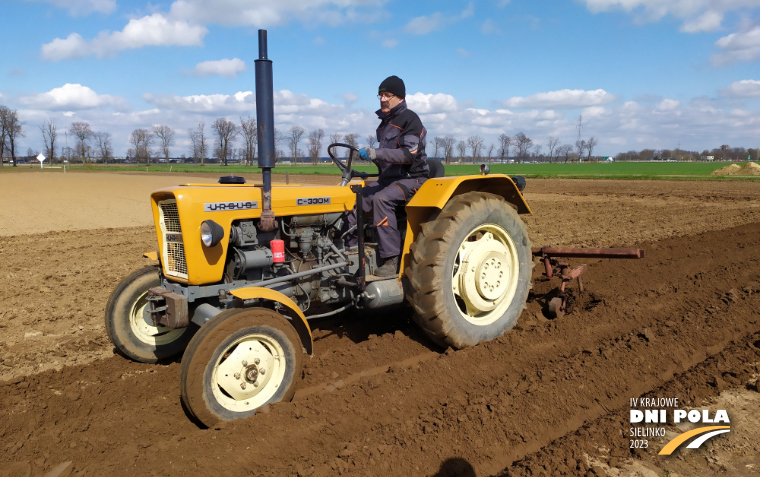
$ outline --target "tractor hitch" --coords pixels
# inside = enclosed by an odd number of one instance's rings
[[[548,314],[554,318],[561,318],[567,310],[567,301],[566,286],[573,280],[577,280],[580,293],[584,291],[581,275],[586,271],[588,265],[584,264],[574,268],[567,262],[557,260],[558,257],[569,258],[576,258],[581,257],[603,259],[639,259],[644,257],[644,251],[637,248],[589,248],[555,247],[549,247],[533,248],[532,255],[541,259],[545,269],[544,275],[549,279],[558,276],[561,280],[560,286],[555,289],[555,297],[548,302]]]

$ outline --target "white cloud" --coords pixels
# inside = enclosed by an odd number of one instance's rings
[[[172,3],[170,10],[170,17],[200,24],[218,24],[226,26],[252,26],[263,28],[286,24],[295,19],[310,24],[326,24],[333,26],[348,23],[369,23],[389,16],[379,8],[384,4],[384,0],[280,0],[276,1],[262,0],[214,0],[177,0]]]
[[[733,34],[720,38],[714,45],[723,50],[721,53],[716,54],[711,57],[711,61],[713,65],[720,66],[738,62],[751,62],[760,59],[760,26],[756,26],[750,30]]]
[[[344,100],[344,101],[350,104],[354,103],[358,100],[358,96],[356,94],[352,93],[346,93],[341,96]]]
[[[175,95],[153,95],[149,93],[144,94],[143,98],[147,101],[154,104],[162,109],[209,114],[255,113],[255,94],[249,90],[245,92],[239,92],[233,95],[218,94],[181,96]]]
[[[52,42],[42,45],[41,52],[41,59],[49,61],[55,61],[92,55],[99,57],[113,56],[119,51],[150,46],[202,46],[204,37],[208,31],[205,27],[191,24],[185,21],[171,20],[159,13],[130,20],[123,30],[115,32],[101,31],[96,38],[86,41],[77,33],[72,33],[65,39],[56,38]]]
[[[466,50],[462,48],[459,48],[456,50],[458,54],[464,57],[470,57],[471,55],[471,53]]]
[[[407,33],[420,35],[424,35],[436,30],[441,29],[445,26],[445,22],[443,16],[440,12],[436,12],[429,16],[421,16],[413,19],[403,28]]]
[[[26,95],[19,98],[19,103],[27,107],[34,109],[54,110],[89,109],[108,107],[120,110],[125,110],[129,107],[127,102],[122,96],[115,96],[98,94],[90,88],[79,84],[72,84],[68,83],[63,86],[44,93]]]
[[[430,15],[416,17],[407,23],[404,28],[407,33],[419,35],[424,35],[436,30],[442,29],[456,22],[470,17],[474,15],[474,6],[473,2],[469,2],[466,8],[457,15],[445,15],[440,12],[435,12]]]
[[[723,14],[710,10],[704,13],[695,19],[687,21],[681,26],[681,31],[688,33],[695,33],[711,31],[719,29],[723,18]]]
[[[560,109],[594,106],[613,103],[618,97],[600,89],[590,91],[582,90],[573,90],[565,89],[562,90],[535,94],[527,97],[513,97],[502,102],[505,107],[512,108],[556,108]]]
[[[116,10],[116,0],[43,0],[48,3],[61,8],[66,8],[72,16],[83,16],[92,13],[100,13],[109,14]]]
[[[147,93],[142,96],[145,100],[163,109],[184,112],[192,112],[210,115],[255,114],[255,94],[251,91],[238,92],[233,95],[220,94],[180,96],[176,95],[155,95]],[[283,90],[274,93],[274,107],[276,115],[298,115],[327,114],[340,110],[344,110],[343,106],[330,104],[320,99],[310,98],[304,94],[295,94],[288,90]]]
[[[383,46],[387,48],[391,48],[395,47],[398,43],[398,41],[393,39],[387,39],[382,42],[382,46]]]
[[[760,81],[754,80],[742,80],[733,83],[720,91],[721,96],[735,98],[760,97]]]
[[[610,112],[606,108],[599,106],[593,106],[582,109],[582,116],[587,119],[594,118],[600,118],[605,116]]]
[[[673,111],[677,110],[680,106],[681,102],[677,100],[667,99],[663,99],[656,107],[656,111]]]
[[[481,27],[481,33],[486,34],[491,34],[500,33],[500,30],[496,24],[491,18],[485,20]]]
[[[426,94],[419,92],[405,97],[408,107],[419,114],[430,114],[446,112],[456,112],[459,108],[457,100],[451,95],[439,93],[435,94]]]
[[[197,64],[193,70],[193,73],[198,76],[206,77],[214,75],[218,75],[228,77],[236,77],[238,73],[245,71],[246,65],[244,61],[238,58],[231,59],[225,59],[213,61],[206,61]]]
[[[616,9],[621,9],[634,15],[635,20],[640,23],[658,21],[667,16],[672,16],[683,21],[681,31],[692,33],[717,30],[721,27],[721,23],[726,13],[746,8],[758,7],[758,0],[580,0],[594,13]]]

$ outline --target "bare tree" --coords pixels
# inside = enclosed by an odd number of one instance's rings
[[[494,149],[495,149],[495,145],[492,143],[491,143],[488,149],[488,158],[489,162],[491,161]]]
[[[7,146],[10,150],[13,166],[16,168],[17,164],[15,152],[17,144],[17,138],[21,137],[25,137],[22,127],[23,123],[20,119],[17,110],[7,109],[4,115],[3,122],[4,124],[5,138],[7,138]]]
[[[443,140],[444,155],[446,164],[449,164],[453,155],[455,140],[452,135],[446,135]]]
[[[99,133],[95,133],[95,137],[97,141],[100,158],[104,163],[107,163],[109,159],[113,159],[113,150],[111,142],[111,134],[107,132],[101,132]]]
[[[374,147],[377,142],[376,135],[374,134],[370,134],[366,136],[367,146],[370,148],[374,148]]]
[[[548,138],[547,145],[549,149],[550,158],[549,156],[550,162],[553,162],[554,153],[557,146],[559,142],[559,138],[558,138],[551,136]]]
[[[299,150],[298,145],[305,131],[303,128],[297,125],[293,125],[289,131],[288,144],[291,151],[291,159],[294,163],[298,163],[297,158]]]
[[[576,149],[578,158],[580,162],[582,159],[583,153],[587,146],[587,144],[585,140],[577,140],[575,144]]]
[[[85,163],[87,147],[87,140],[91,138],[93,134],[92,130],[87,122],[73,122],[70,128],[70,132],[76,136],[79,142],[78,147],[78,153],[81,157],[82,163]]]
[[[467,140],[468,145],[472,151],[472,157],[473,163],[480,160],[481,152],[482,147],[484,143],[484,139],[477,135],[475,136],[470,136]]]
[[[565,159],[564,162],[568,162],[571,152],[572,154],[573,148],[571,145],[566,144],[561,146],[557,149],[557,157],[564,156]]]
[[[8,107],[0,105],[0,167],[4,167],[2,160],[4,156],[6,145],[6,141],[8,125],[8,117],[11,111]]]
[[[200,159],[201,165],[205,165],[205,157],[207,150],[207,146],[205,134],[205,123],[202,122],[198,124],[197,128],[189,130],[189,134],[192,144],[193,156],[194,162]]]
[[[283,157],[283,152],[280,150],[279,145],[285,138],[284,134],[282,133],[276,128],[273,128],[274,142],[274,155],[275,163],[281,161]]]
[[[150,145],[153,139],[152,135],[148,130],[140,128],[132,131],[129,141],[134,147],[136,162],[139,162],[140,158],[144,158],[147,166],[150,162]]]
[[[49,159],[51,164],[54,163],[55,157],[55,152],[57,133],[55,119],[51,117],[40,126],[40,129],[42,134],[45,147],[45,154]]]
[[[525,158],[528,154],[529,149],[532,147],[533,141],[529,138],[524,134],[524,133],[520,132],[515,135],[514,139],[515,145],[518,150],[518,162],[524,162]]]
[[[433,157],[437,159],[438,158],[439,150],[443,148],[444,137],[434,137],[433,139],[434,151],[434,155]]]
[[[590,163],[593,150],[598,143],[598,140],[594,137],[590,137],[588,141],[586,143],[586,149],[588,152],[588,160]]]
[[[542,145],[538,144],[539,145],[535,145],[533,149],[533,156],[536,161],[539,157],[541,153],[542,147]]]
[[[256,120],[250,116],[240,118],[240,131],[241,131],[245,142],[244,153],[245,163],[249,165],[253,165],[255,156],[257,141],[257,125]]]
[[[319,156],[321,151],[322,145],[322,141],[324,137],[324,132],[321,128],[317,130],[314,130],[309,133],[308,141],[309,145],[308,149],[311,160],[313,165],[317,165],[319,161]]]
[[[229,149],[232,147],[234,140],[238,133],[237,127],[233,122],[223,118],[217,118],[212,125],[212,130],[216,133],[217,137],[216,155],[218,159],[222,161],[226,167],[228,164],[228,159]]]
[[[175,131],[170,126],[164,125],[153,125],[153,133],[155,137],[157,137],[160,143],[165,159],[168,164],[169,161],[169,148],[174,142]]]
[[[359,135],[355,133],[348,133],[350,134],[346,134],[343,138],[343,142],[355,148],[358,146],[358,141]],[[346,157],[350,157],[349,156],[351,152],[350,149],[346,149]]]
[[[498,137],[499,143],[499,149],[500,161],[503,163],[505,159],[509,160],[509,149],[512,142],[512,138],[506,134],[502,134]]]
[[[460,140],[457,144],[457,148],[459,152],[459,164],[463,163],[466,152],[467,145],[464,141]]]

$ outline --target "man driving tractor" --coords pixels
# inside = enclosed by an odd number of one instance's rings
[[[398,76],[390,76],[381,83],[378,90],[378,97],[382,106],[376,113],[381,121],[377,131],[378,148],[360,148],[359,158],[377,163],[380,173],[378,181],[370,184],[362,189],[364,211],[373,211],[373,222],[377,227],[379,255],[385,262],[374,273],[378,276],[391,276],[398,273],[399,257],[401,253],[401,242],[395,214],[396,208],[407,203],[429,176],[429,170],[425,151],[426,139],[426,131],[418,115],[406,107],[404,82]],[[356,222],[356,207],[348,216],[348,227],[347,246],[357,246]]]

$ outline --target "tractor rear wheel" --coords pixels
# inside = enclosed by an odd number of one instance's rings
[[[301,341],[295,329],[286,319],[272,310],[260,308],[227,310],[215,316],[203,326],[191,341],[183,355],[180,378],[181,398],[187,409],[204,425],[211,426],[218,422],[243,418],[253,415],[258,408],[270,403],[292,400],[301,372],[302,352]]]
[[[499,196],[480,192],[470,192],[452,198],[435,219],[427,222],[411,247],[411,259],[405,273],[409,283],[407,298],[414,308],[416,321],[432,340],[444,347],[462,348],[496,338],[515,325],[525,305],[530,287],[533,264],[530,243],[525,226],[512,206]]]
[[[197,328],[194,324],[184,328],[174,329],[160,325],[155,327],[145,313],[149,303],[147,299],[149,289],[161,285],[158,266],[150,266],[136,271],[129,275],[114,289],[107,303],[105,314],[105,328],[112,342],[121,353],[134,360],[147,363],[153,363],[173,357],[182,353]]]

